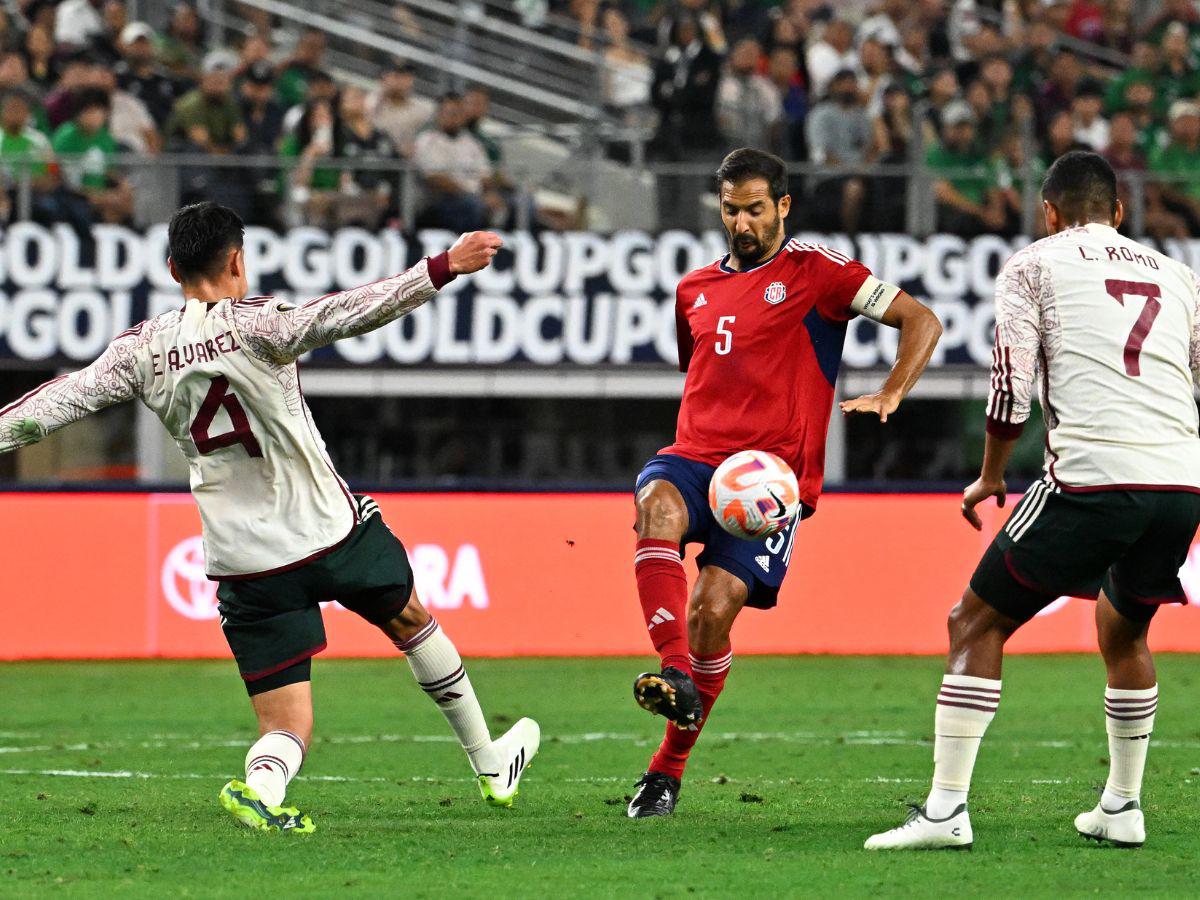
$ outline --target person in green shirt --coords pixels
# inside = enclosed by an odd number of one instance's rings
[[[48,139],[32,125],[31,103],[28,97],[18,90],[9,90],[0,101],[0,221],[7,222],[11,220],[22,179],[29,179],[33,195],[30,199],[36,204],[39,195],[44,195],[58,186],[55,170],[51,168],[53,153]]]
[[[110,100],[103,91],[92,89],[80,93],[74,118],[57,128],[52,140],[52,148],[61,161],[63,177],[66,187],[85,197],[100,220],[107,223],[119,223],[127,221],[132,213],[133,199],[130,184],[113,170],[113,159],[119,148],[109,131]]]
[[[1172,212],[1184,217],[1192,234],[1200,234],[1200,105],[1190,100],[1181,100],[1174,103],[1169,114],[1170,142],[1152,153],[1149,160],[1149,169],[1151,173],[1175,177],[1161,183],[1162,199],[1165,206]]]
[[[181,97],[176,103],[165,128],[167,141],[186,148],[212,154],[227,154],[246,139],[246,131],[240,107],[233,93],[233,67],[236,61],[219,51],[213,51],[204,59],[202,76],[198,87]]]
[[[314,28],[305,30],[301,36],[292,57],[283,64],[275,86],[280,104],[286,109],[305,102],[308,98],[308,83],[312,76],[320,72],[326,48],[326,38],[324,32]]]
[[[926,163],[934,177],[934,195],[937,202],[938,226],[940,230],[964,236],[971,236],[1003,230],[1006,219],[1002,198],[993,187],[987,157],[976,148],[976,128],[974,114],[966,103],[956,100],[942,111],[942,141],[927,152]]]
[[[316,161],[330,158],[334,152],[334,119],[331,103],[317,99],[308,103],[295,130],[284,138],[280,146],[280,159],[286,163],[281,174],[281,194],[288,200],[290,220],[297,223],[325,219],[340,188],[340,172],[336,169],[318,166]]]

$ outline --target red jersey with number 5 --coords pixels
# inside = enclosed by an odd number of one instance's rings
[[[750,269],[735,272],[726,265],[727,257],[686,275],[677,286],[676,309],[680,367],[687,375],[674,444],[661,451],[716,466],[737,451],[751,449],[776,453],[793,468],[799,483],[801,501],[814,508],[822,488],[825,444],[847,323],[859,312],[880,314],[898,292],[874,278],[865,266],[828,247],[790,240],[770,259]]]

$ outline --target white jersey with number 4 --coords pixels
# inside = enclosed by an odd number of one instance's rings
[[[996,292],[997,325],[988,410],[988,431],[1005,438],[1017,435],[1028,417],[1038,368],[1042,369],[1042,405],[1047,427],[1047,472],[1063,490],[1146,489],[1200,491],[1200,435],[1193,383],[1200,371],[1200,285],[1190,268],[1126,237],[1107,225],[1091,223],[1039,240],[1015,254],[999,274]]]
[[[207,573],[215,579],[247,578],[294,568],[331,550],[345,540],[359,520],[358,505],[334,469],[302,395],[296,361],[305,352],[382,326],[424,303],[451,277],[444,253],[395,277],[298,305],[267,297],[205,303],[189,299],[182,309],[153,318],[119,335],[89,368],[53,380],[0,411],[0,452],[31,443],[87,414],[136,397],[156,413],[189,461],[191,488],[202,517]]]

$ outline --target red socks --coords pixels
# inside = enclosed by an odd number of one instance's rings
[[[664,739],[651,761],[649,770],[681,778],[690,753],[698,738],[701,730],[708,721],[712,709],[724,686],[732,661],[732,648],[712,656],[690,656],[694,680],[702,701],[705,722],[693,731],[680,729],[668,722]]]
[[[664,667],[673,666],[691,674],[692,670],[688,649],[686,616],[687,598],[687,582],[677,542],[648,538],[637,541],[634,564],[635,574],[641,606],[651,639]]]

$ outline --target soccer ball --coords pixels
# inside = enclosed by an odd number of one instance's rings
[[[730,456],[714,471],[709,488],[709,503],[714,516],[723,529],[737,537],[750,540],[762,540],[786,528],[798,512],[800,504],[797,479],[787,464],[775,454],[747,449]]]

